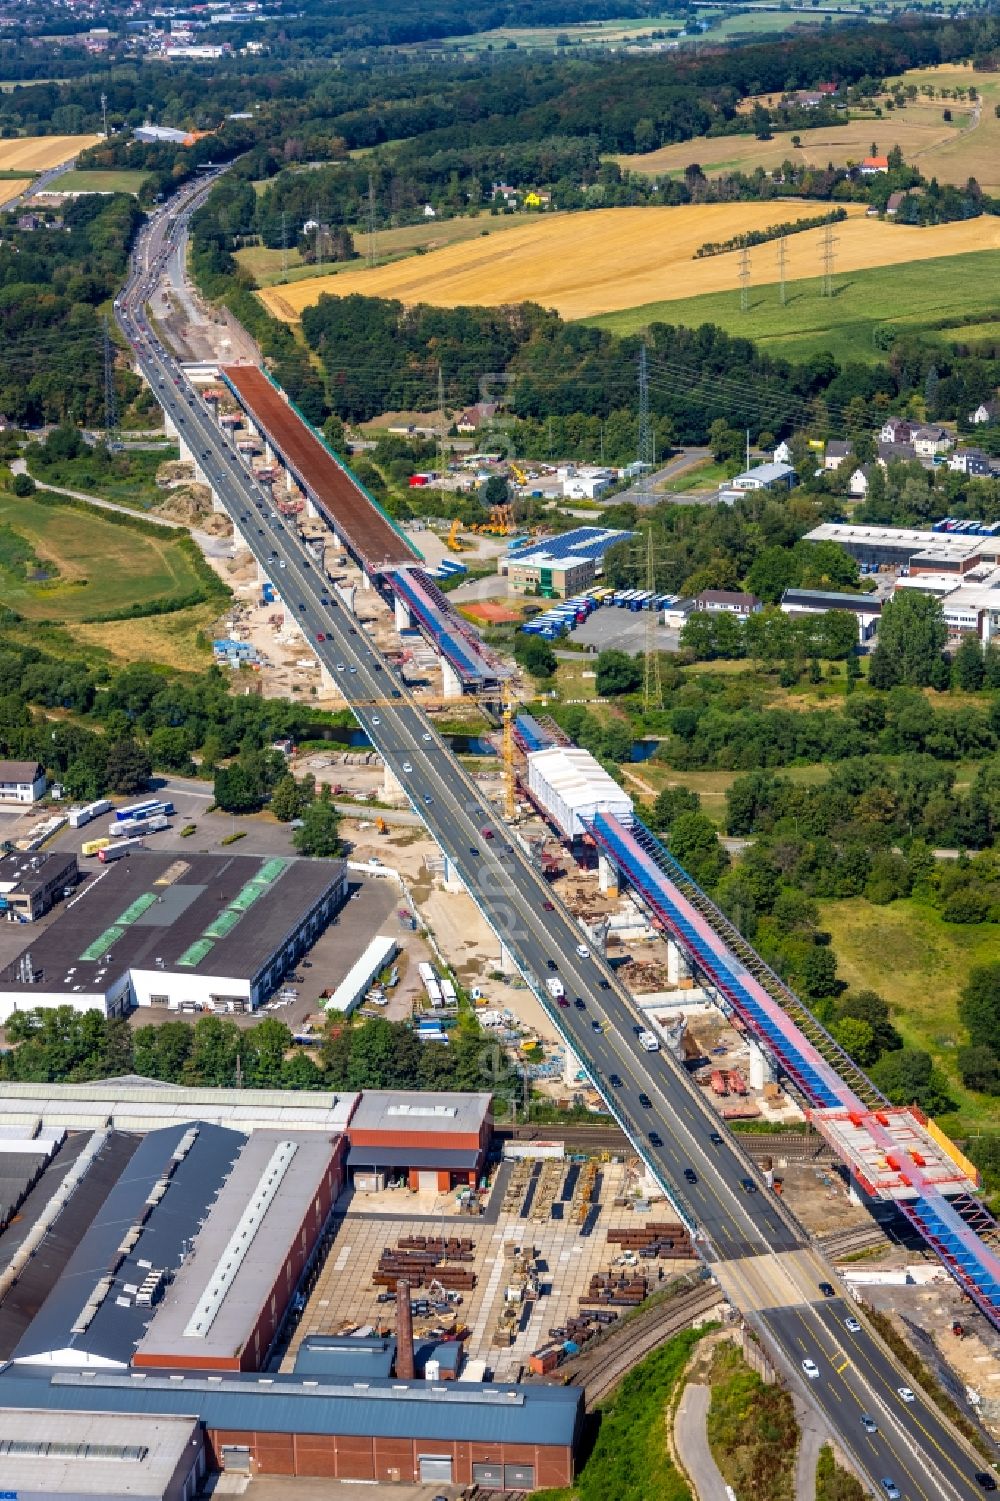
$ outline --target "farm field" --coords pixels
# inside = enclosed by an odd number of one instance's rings
[[[644,309],[638,323],[649,322],[649,304],[665,308],[675,301],[735,290],[739,284],[739,251],[693,260],[697,247],[790,218],[814,216],[817,204],[740,204],[601,210],[584,214],[552,214],[487,242],[465,242],[403,262],[261,291],[260,297],[272,314],[292,322],[324,292],[367,294],[441,306],[517,303],[528,299],[553,308],[569,320],[632,309]],[[1000,221],[991,216],[921,229],[866,218],[863,205],[849,205],[849,218],[836,225],[836,272],[841,278],[875,265],[895,265],[1000,248]],[[786,241],[788,282],[821,275],[822,228],[791,235]],[[751,250],[751,285],[776,283],[775,246],[771,242]]]
[[[710,321],[732,334],[745,335],[773,354],[802,359],[827,350],[839,361],[876,361],[886,357],[874,347],[873,330],[887,325],[927,330],[947,319],[953,326],[932,332],[945,343],[953,338],[968,341],[1000,334],[1000,310],[996,281],[1000,268],[1000,251],[989,250],[865,270],[843,271],[838,246],[833,297],[824,297],[821,276],[787,283],[785,308],[781,308],[775,283],[775,246],[771,244],[752,249],[748,311],[742,313],[736,291],[666,301],[606,315],[592,321],[622,334],[658,321],[695,327]]]
[[[971,119],[970,107],[954,107],[955,118],[950,124],[942,121],[942,104],[916,101],[903,112],[881,120],[873,118],[853,119],[845,124],[773,133],[771,140],[761,141],[751,134],[698,137],[639,155],[621,155],[615,158],[622,168],[652,176],[681,175],[687,166],[697,162],[708,176],[734,171],[752,171],[759,166],[771,172],[787,160],[796,165],[822,167],[857,162],[870,153],[873,142],[884,152],[898,144],[906,160],[922,168],[933,151],[967,144],[961,127]],[[797,147],[792,144],[793,134],[802,143]]]
[[[57,193],[126,193],[137,194],[144,184],[147,174],[140,170],[92,170],[72,169],[58,178],[50,191]]]
[[[0,523],[6,523],[27,541],[40,562],[54,564],[59,576],[50,584],[36,583],[0,568],[0,601],[28,620],[54,620],[71,626],[93,616],[171,597],[182,598],[204,589],[176,534],[151,537],[105,518],[101,513],[4,494],[0,495]],[[134,632],[140,622],[125,622],[128,630]]]
[[[820,903],[820,927],[830,932],[840,974],[850,988],[872,988],[881,993],[894,1009],[892,1018],[907,1044],[928,1050],[948,1078],[949,1088],[958,1108],[954,1114],[941,1119],[945,1129],[967,1133],[977,1127],[1000,1125],[1000,1101],[977,1095],[961,1086],[957,1070],[957,1049],[968,1040],[957,1016],[958,997],[970,966],[1000,961],[1000,926],[986,923],[970,927],[945,923],[936,911],[910,899],[876,907],[861,898]]]
[[[489,214],[426,222],[378,231],[377,239],[378,265],[395,261],[418,250],[426,252],[442,248],[454,243],[484,237],[537,221],[538,213],[516,213],[493,216]],[[282,275],[282,250],[252,245],[236,252],[236,260],[250,272],[262,287],[355,271],[360,267],[357,260],[321,268],[301,262],[298,250],[288,249],[288,275]],[[350,226],[356,249],[363,258],[367,250],[367,229],[363,226]]]
[[[974,71],[970,65],[943,65],[933,68],[912,70],[900,76],[902,84],[933,88],[938,96],[925,106],[941,112],[946,106],[956,112],[970,107],[954,97],[954,90],[974,87],[980,97],[974,127],[961,134],[953,134],[926,151],[916,163],[927,177],[937,176],[940,181],[964,184],[970,176],[975,178],[985,190],[994,191],[1000,190],[1000,120],[996,117],[995,108],[1000,102],[1000,75]],[[941,98],[942,90],[949,93]]]
[[[11,171],[23,171],[29,174],[38,173],[60,165],[98,142],[100,138],[96,135],[64,136],[46,136],[16,138],[0,141],[0,170]]]
[[[31,186],[33,178],[29,177],[0,178],[0,206],[10,202]]]

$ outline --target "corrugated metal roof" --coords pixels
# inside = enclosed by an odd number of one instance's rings
[[[399,1132],[403,1131],[470,1134],[479,1131],[482,1124],[489,1116],[492,1096],[488,1093],[467,1093],[436,1091],[431,1094],[419,1091],[365,1090],[351,1119],[352,1132],[371,1131]]]
[[[140,1223],[151,1198],[190,1127],[183,1123],[144,1136],[81,1239],[54,1287],[13,1352],[13,1360],[39,1360],[58,1352],[71,1352],[62,1363],[104,1361],[127,1365],[153,1311],[136,1303],[134,1294],[150,1270],[175,1271],[246,1138],[237,1132],[202,1123],[188,1152],[175,1166],[167,1188],[150,1211],[134,1244],[111,1276],[121,1246],[132,1227]],[[85,1329],[73,1331],[102,1278],[111,1278],[111,1284]]]
[[[396,1342],[394,1337],[345,1335],[341,1336],[311,1335],[304,1339],[297,1353],[293,1374],[298,1378],[321,1377],[332,1381],[386,1379],[390,1377],[395,1357]]]
[[[369,1382],[351,1386],[279,1376],[234,1376],[220,1379],[185,1377],[177,1379],[135,1373],[121,1376],[102,1372],[33,1372],[10,1366],[0,1376],[0,1406],[152,1414],[198,1414],[208,1427],[233,1432],[261,1432],[452,1440],[572,1447],[582,1414],[583,1393],[580,1388],[547,1386],[498,1386],[459,1382],[431,1383]]]
[[[383,1168],[447,1169],[459,1171],[472,1171],[478,1168],[481,1153],[474,1149],[465,1150],[437,1149],[413,1146],[395,1148],[362,1146],[351,1146],[347,1162],[348,1169]]]

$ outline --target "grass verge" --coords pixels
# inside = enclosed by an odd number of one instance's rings
[[[828,1444],[821,1448],[817,1465],[815,1501],[865,1501],[866,1492],[855,1476],[837,1464],[832,1449]]]
[[[165,494],[155,483],[157,471],[165,462],[178,460],[176,445],[164,445],[156,450],[139,449],[115,454],[104,460],[93,450],[77,458],[58,463],[45,464],[29,451],[28,460],[29,471],[40,485],[76,490],[139,511],[145,511],[163,499]]]
[[[706,1427],[709,1447],[724,1478],[738,1496],[753,1496],[755,1501],[793,1501],[795,1456],[798,1444],[798,1432],[791,1395],[779,1385],[769,1385],[749,1367],[739,1349],[728,1341],[719,1343],[714,1352],[709,1378],[712,1392]]]
[[[696,1344],[708,1329],[684,1331],[670,1339],[629,1372],[614,1393],[598,1411],[600,1430],[573,1487],[537,1492],[538,1501],[649,1501],[691,1501],[691,1492],[683,1476],[670,1459],[665,1441],[664,1426],[670,1401]]]

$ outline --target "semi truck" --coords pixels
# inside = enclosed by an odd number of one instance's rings
[[[645,1030],[638,1035],[638,1040],[642,1048],[649,1053],[659,1052],[660,1048],[660,1043],[656,1036],[651,1031]]]
[[[82,827],[100,815],[111,811],[113,805],[109,799],[100,799],[84,806],[71,809],[68,815],[69,826],[74,829]]]
[[[565,990],[561,981],[555,977],[551,977],[545,980],[546,989],[551,997],[556,1000],[562,998],[565,994]]]
[[[127,856],[139,849],[144,849],[144,842],[142,838],[134,837],[121,840],[113,844],[109,844],[98,852],[98,858],[103,863],[109,863]]]

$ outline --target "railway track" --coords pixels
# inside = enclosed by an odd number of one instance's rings
[[[715,1283],[705,1282],[685,1293],[679,1294],[622,1323],[611,1327],[603,1339],[559,1368],[559,1376],[563,1381],[584,1387],[587,1406],[591,1408],[605,1397],[631,1368],[667,1339],[690,1325],[694,1319],[705,1315],[722,1300],[722,1293]]]

